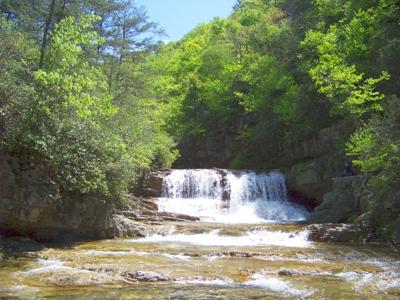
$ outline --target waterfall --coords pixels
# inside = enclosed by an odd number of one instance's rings
[[[284,174],[277,172],[265,173],[243,172],[215,169],[204,169],[202,170],[174,170],[163,179],[162,196],[158,202],[161,211],[187,214],[200,217],[204,221],[210,222],[237,223],[282,222],[298,221],[306,219],[308,213],[306,209],[288,201],[288,197]]]

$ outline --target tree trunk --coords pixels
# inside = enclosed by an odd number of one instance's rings
[[[43,35],[42,43],[41,47],[40,60],[39,65],[39,69],[43,69],[44,64],[45,52],[47,46],[47,42],[50,26],[53,18],[55,6],[55,0],[52,0],[49,9],[49,14],[45,24]]]

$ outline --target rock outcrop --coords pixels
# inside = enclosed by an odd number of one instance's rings
[[[332,191],[324,194],[322,204],[316,208],[307,221],[310,223],[337,223],[349,221],[353,217],[360,214],[361,211],[360,206],[360,191],[365,183],[365,178],[362,176],[349,176],[347,177],[337,177],[331,180],[333,181]]]
[[[347,159],[340,150],[344,147],[342,139],[351,133],[351,127],[343,123],[339,123],[331,127],[320,130],[317,135],[307,140],[302,141],[285,145],[282,157],[276,160],[274,167],[279,168],[282,173],[284,173],[287,179],[287,184],[292,200],[300,204],[313,208],[321,204],[325,194],[333,189],[333,183],[332,178],[339,176],[344,170],[344,163]]]
[[[328,155],[296,164],[290,167],[280,169],[285,175],[289,192],[293,201],[306,206],[313,208],[322,203],[324,194],[332,190],[333,186],[332,178],[338,175],[343,167],[340,163],[341,159],[332,159],[331,156]]]
[[[41,240],[58,238],[67,239],[71,237],[82,239],[87,238],[107,238],[114,236],[114,226],[112,217],[113,205],[108,201],[99,197],[85,196],[74,198],[61,195],[60,188],[56,183],[49,180],[45,170],[35,167],[23,169],[17,160],[11,158],[0,160],[0,180],[1,184],[0,195],[0,229],[3,234],[17,234]]]
[[[124,208],[118,211],[118,215],[120,215],[131,220],[135,220],[137,222],[141,222],[141,224],[146,224],[150,225],[159,224],[164,221],[182,222],[187,221],[198,221],[200,218],[187,215],[166,212],[162,212],[158,211],[158,206],[155,198],[138,198],[132,197]]]
[[[288,143],[284,146],[284,150],[281,157],[275,162],[276,166],[283,167],[289,167],[302,162],[311,161],[317,158],[323,157],[327,155],[331,155],[337,152],[343,144],[343,138],[351,134],[353,128],[346,123],[340,122],[332,126],[321,129],[316,135],[310,138],[296,142]]]
[[[161,197],[162,191],[163,178],[168,175],[170,174],[170,170],[160,170],[158,171],[154,171],[147,173],[144,175],[142,191],[141,196],[148,197]]]
[[[33,166],[24,170],[18,160],[0,155],[0,236],[23,236],[42,241],[93,239],[100,239],[118,237],[145,236],[149,230],[146,226],[163,221],[193,221],[199,219],[191,216],[158,212],[158,208],[154,199],[142,199],[130,197],[127,205],[120,208],[110,199],[98,196],[88,195],[66,195],[62,193],[58,184],[51,180],[44,169]],[[161,191],[160,181],[150,181],[152,189]]]

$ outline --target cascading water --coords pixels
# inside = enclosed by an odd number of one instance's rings
[[[236,172],[225,170],[205,169],[203,170],[174,170],[164,178],[162,196],[159,200],[159,209],[163,211],[186,214],[200,217],[202,221],[228,223],[238,223],[281,222],[300,221],[306,219],[308,213],[306,209],[289,202],[284,177],[281,173],[276,172],[266,173],[244,172]]]
[[[29,256],[0,260],[0,299],[230,299],[234,300],[251,299],[347,299],[397,300],[400,293],[400,256],[382,247],[365,245],[358,247],[354,245],[314,243],[308,240],[309,233],[303,224],[264,223],[268,221],[292,221],[305,218],[306,210],[289,203],[283,175],[278,173],[261,174],[220,170],[176,170],[164,179],[164,198],[160,199],[159,206],[162,210],[195,214],[210,222],[166,222],[146,226],[149,234],[140,238],[104,240],[40,250]]]

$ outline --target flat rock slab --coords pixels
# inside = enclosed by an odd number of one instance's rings
[[[357,224],[314,224],[308,226],[307,229],[309,232],[309,240],[316,242],[362,242],[368,240],[368,233],[366,229],[361,226]]]

